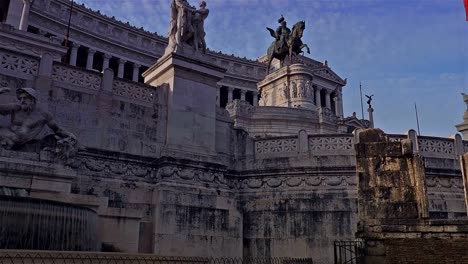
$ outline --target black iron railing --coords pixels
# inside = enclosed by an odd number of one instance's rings
[[[350,241],[334,241],[334,264],[359,264],[363,263],[364,249],[364,243],[359,240],[354,240]]]
[[[214,258],[192,257],[164,257],[149,255],[144,255],[116,254],[80,252],[61,253],[57,252],[37,252],[30,251],[26,253],[18,251],[6,252],[0,251],[0,264],[313,264],[312,258]]]

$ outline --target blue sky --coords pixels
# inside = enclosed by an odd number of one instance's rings
[[[312,48],[308,56],[319,61],[327,60],[331,68],[343,78],[349,78],[343,93],[345,116],[355,112],[361,117],[359,86],[361,80],[364,94],[374,94],[374,123],[388,133],[403,133],[412,128],[417,129],[413,103],[417,103],[420,120],[420,127],[422,135],[447,136],[457,133],[455,125],[461,123],[465,107],[460,93],[468,93],[468,23],[465,19],[463,0],[206,0],[210,13],[205,23],[207,45],[210,49],[251,59],[255,59],[264,54],[272,39],[265,27],[276,28],[278,19],[282,13],[290,26],[301,19],[307,21],[303,41]],[[170,0],[76,0],[87,6],[125,22],[165,36],[168,28]],[[198,5],[198,1],[188,0],[193,5]]]

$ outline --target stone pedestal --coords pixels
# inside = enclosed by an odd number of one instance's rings
[[[174,151],[181,153],[191,153],[203,156],[215,156],[216,118],[216,98],[217,90],[216,83],[223,78],[225,70],[208,62],[205,56],[201,55],[187,55],[175,53],[169,53],[164,56],[154,65],[144,73],[145,83],[154,86],[160,86],[165,83],[169,86],[168,99],[168,112],[166,144],[166,150],[170,153]]]
[[[316,110],[316,107],[314,103],[314,90],[312,85],[313,75],[312,71],[309,68],[302,64],[294,64],[289,66],[286,66],[268,75],[265,79],[258,83],[258,87],[261,92],[262,98],[260,102],[260,106],[274,106],[298,108],[302,108],[312,110]]]

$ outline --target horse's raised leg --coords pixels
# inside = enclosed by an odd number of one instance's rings
[[[273,57],[272,55],[269,59],[267,70],[267,76],[269,74],[271,63],[273,59]]]

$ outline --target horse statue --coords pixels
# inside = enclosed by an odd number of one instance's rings
[[[268,59],[268,63],[267,74],[269,74],[271,63],[274,58],[280,60],[280,67],[282,67],[285,59],[288,55],[291,65],[293,56],[297,56],[298,54],[303,53],[302,49],[306,48],[307,53],[310,53],[310,50],[307,44],[304,44],[301,39],[305,28],[305,21],[300,21],[293,25],[293,29],[285,41],[281,42],[281,36],[278,35],[280,28],[276,31],[272,29],[267,27],[272,37],[276,39],[269,47],[267,53]],[[289,31],[285,26],[285,25],[283,26]]]

